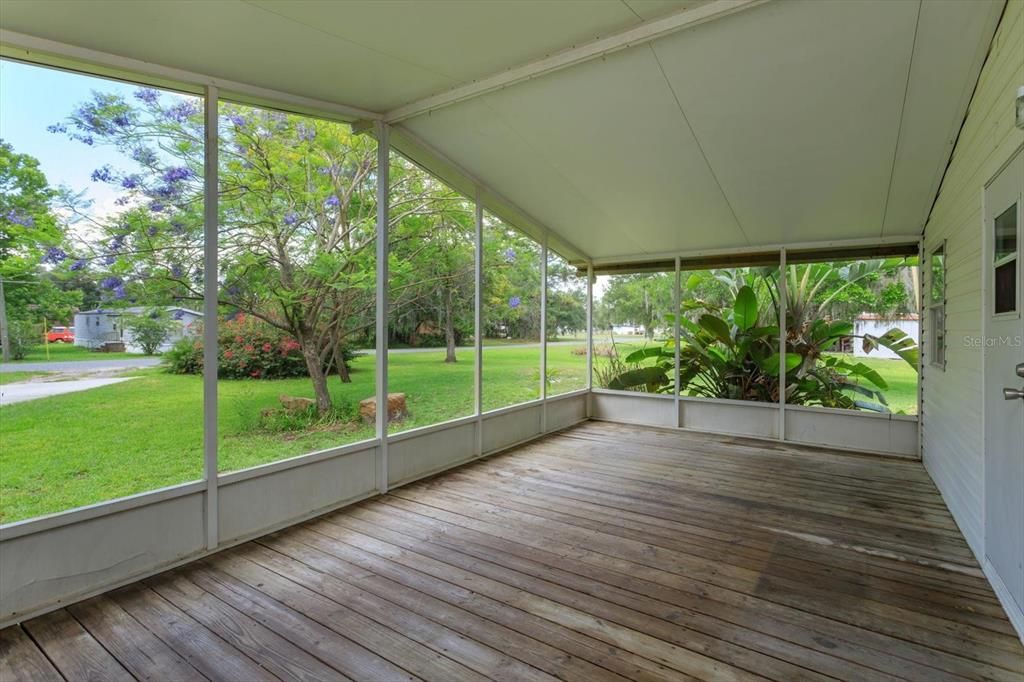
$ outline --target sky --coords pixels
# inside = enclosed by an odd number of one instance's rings
[[[65,185],[76,191],[87,189],[87,197],[94,200],[93,212],[104,213],[115,209],[113,202],[118,195],[116,189],[91,180],[90,175],[96,169],[108,163],[116,167],[125,165],[125,158],[114,149],[87,145],[68,139],[65,134],[47,132],[47,126],[64,121],[77,105],[89,99],[93,90],[123,94],[129,97],[138,87],[124,83],[4,60],[0,60],[0,138],[13,146],[15,152],[29,154],[37,159],[51,186]]]

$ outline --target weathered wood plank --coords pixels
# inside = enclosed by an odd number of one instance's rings
[[[28,621],[24,626],[28,633],[65,678],[72,680],[87,680],[106,681],[133,680],[132,675],[83,628],[67,611],[61,609]]]
[[[467,680],[606,682],[673,680],[984,680],[1024,682],[1024,651],[921,463],[808,447],[591,421],[507,452],[415,484],[0,632],[0,679],[140,679]]]
[[[124,665],[132,675],[141,680],[162,680],[171,679],[185,681],[207,679],[165,643],[145,628],[110,599],[103,595],[68,607],[68,611],[84,626],[86,630]]]
[[[60,682],[64,679],[42,652],[20,627],[16,625],[0,630],[0,680],[9,681],[30,680],[44,682]]]

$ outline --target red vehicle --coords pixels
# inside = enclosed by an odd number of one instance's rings
[[[46,339],[48,343],[74,343],[74,327],[69,328],[61,326],[54,326],[46,333]]]

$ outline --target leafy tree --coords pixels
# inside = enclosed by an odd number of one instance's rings
[[[633,324],[642,326],[646,337],[653,338],[657,327],[665,325],[666,316],[672,312],[674,277],[674,273],[639,273],[613,277],[601,300],[602,318],[608,325],[623,324]]]
[[[176,323],[165,311],[158,308],[152,308],[144,313],[137,315],[125,315],[122,319],[123,328],[131,332],[135,341],[143,350],[145,355],[155,355],[159,350],[161,345],[167,341],[175,327]]]
[[[82,301],[79,295],[62,291],[46,270],[66,260],[63,229],[50,207],[58,192],[51,188],[36,159],[30,155],[17,153],[10,144],[0,140],[0,276],[3,280],[7,313],[9,319],[54,320],[68,320],[71,312]]]
[[[372,323],[375,283],[374,275],[376,146],[371,138],[354,135],[346,124],[226,104],[221,106],[218,297],[223,310],[243,312],[287,333],[300,344],[320,412],[332,409],[326,373],[332,365],[345,378],[344,345],[349,338],[366,330]],[[151,306],[202,297],[203,211],[203,115],[200,101],[144,88],[137,91],[133,99],[98,92],[53,129],[83,143],[112,145],[132,161],[127,168],[100,167],[92,174],[94,179],[123,189],[125,212],[97,226],[103,238],[82,241],[76,261],[95,271],[107,298],[116,301],[137,299]]]

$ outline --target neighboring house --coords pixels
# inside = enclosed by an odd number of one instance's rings
[[[881,336],[892,329],[899,328],[911,337],[917,343],[919,339],[919,319],[917,314],[910,314],[894,317],[887,317],[870,313],[863,313],[854,320],[853,355],[857,357],[869,357],[885,359],[899,359],[898,355],[884,346],[879,346],[868,353],[863,350],[863,335]]]
[[[125,315],[138,315],[146,313],[150,308],[138,306],[121,309],[100,309],[78,312],[75,316],[75,345],[97,350],[104,349],[108,350],[117,349],[123,344],[124,350],[131,353],[143,353],[142,348],[135,342],[132,332],[123,328],[122,322]],[[165,341],[159,348],[160,353],[168,350],[179,339],[196,334],[198,330],[194,323],[202,319],[202,313],[178,306],[167,306],[163,309],[176,324]]]

